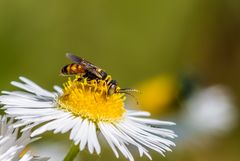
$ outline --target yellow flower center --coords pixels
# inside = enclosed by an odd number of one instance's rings
[[[77,77],[73,80],[69,79],[64,85],[64,93],[58,100],[59,108],[70,112],[76,116],[80,116],[80,117],[89,119],[95,122],[104,121],[110,122],[114,122],[121,119],[126,111],[124,105],[125,95],[121,93],[115,93],[111,95],[108,95],[108,90],[109,86],[105,80],[97,80],[99,81],[94,80],[88,81],[85,79],[79,81],[79,77]]]

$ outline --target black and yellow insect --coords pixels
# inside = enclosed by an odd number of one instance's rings
[[[65,66],[61,69],[61,74],[64,75],[78,75],[82,77],[83,78],[87,78],[87,80],[106,80],[106,82],[108,85],[108,95],[111,95],[115,93],[124,93],[128,94],[132,96],[131,92],[138,92],[138,90],[128,88],[120,89],[116,80],[112,80],[110,76],[102,69],[94,65],[88,61],[75,55],[68,53],[67,52],[66,57],[70,59],[73,63],[69,64]]]
[[[106,79],[107,75],[107,74],[105,71],[89,62],[84,59],[72,54],[68,53],[67,52],[66,57],[70,59],[73,63],[67,65],[62,68],[61,73],[63,75],[79,75],[90,80],[97,79],[102,79],[102,80]]]

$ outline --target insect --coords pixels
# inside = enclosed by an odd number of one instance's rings
[[[100,79],[105,80],[107,76],[107,73],[103,70],[100,68],[96,66],[84,59],[69,53],[67,53],[66,56],[69,60],[70,59],[73,63],[67,65],[62,68],[61,73],[63,75],[79,75],[90,80],[96,79]]]
[[[115,93],[124,93],[129,95],[135,98],[136,99],[132,92],[139,92],[138,90],[129,88],[125,88],[123,89],[119,88],[118,84],[116,80],[112,80],[110,76],[102,69],[94,65],[88,61],[75,55],[68,53],[67,52],[66,57],[69,59],[74,63],[69,64],[65,66],[61,69],[61,74],[64,75],[79,75],[83,78],[87,78],[89,80],[105,80],[108,85],[108,95],[111,95]]]

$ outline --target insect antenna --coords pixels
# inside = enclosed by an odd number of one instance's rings
[[[136,89],[128,88],[124,88],[119,90],[120,94],[122,92],[129,92],[132,93],[130,92],[140,93],[141,95],[142,92]]]
[[[121,89],[116,93],[124,93],[131,96],[133,98],[134,98],[137,104],[138,106],[139,104],[139,102],[136,96],[131,93],[132,92],[140,93],[142,92],[136,89],[126,88],[123,89]]]

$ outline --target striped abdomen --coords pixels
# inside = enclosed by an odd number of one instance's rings
[[[73,63],[68,65],[67,65],[62,68],[61,73],[65,75],[81,75],[85,73],[86,71],[85,67],[79,64]]]

